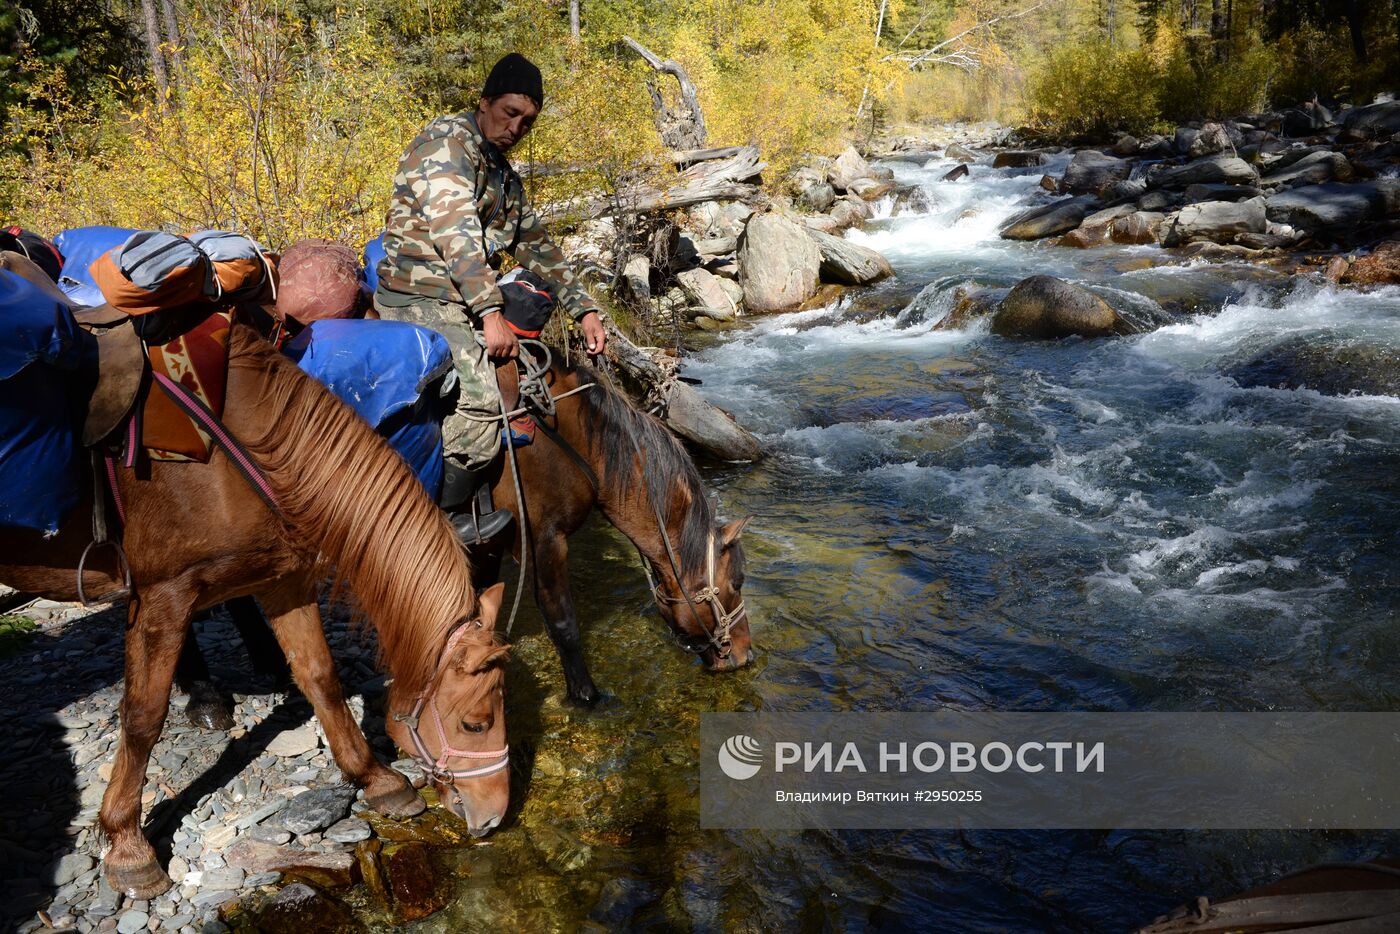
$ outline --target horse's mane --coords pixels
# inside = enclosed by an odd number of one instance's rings
[[[476,596],[471,584],[469,564],[447,520],[399,456],[377,433],[321,384],[245,327],[236,326],[230,338],[230,368],[257,371],[264,390],[260,399],[237,401],[260,410],[248,422],[262,427],[240,438],[275,489],[281,514],[302,545],[317,548],[330,573],[353,594],[357,608],[378,630],[381,655],[398,681],[412,693],[422,689],[432,676],[451,627],[476,614]]]
[[[707,556],[708,538],[715,526],[715,516],[696,467],[682,445],[658,419],[640,410],[584,362],[575,366],[579,383],[594,382],[597,388],[579,394],[594,417],[585,420],[591,454],[601,455],[603,470],[599,480],[618,498],[634,494],[637,469],[637,452],[632,439],[642,451],[640,468],[649,502],[659,504],[661,513],[671,525],[674,502],[679,495],[682,521],[680,541],[673,541],[683,572],[703,568]]]

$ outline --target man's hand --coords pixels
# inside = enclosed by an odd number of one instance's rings
[[[489,357],[501,359],[510,359],[518,356],[519,346],[517,337],[504,320],[501,312],[488,314],[483,320],[483,332]]]
[[[585,346],[588,354],[595,357],[601,355],[604,351],[606,343],[606,332],[600,317],[596,312],[591,312],[582,318],[580,324],[583,334]]]

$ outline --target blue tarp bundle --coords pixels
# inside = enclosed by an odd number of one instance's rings
[[[381,320],[331,319],[314,322],[284,348],[302,369],[325,384],[363,418],[378,429],[407,462],[435,500],[442,484],[442,447],[440,425],[436,409],[437,389],[431,385],[452,368],[452,353],[444,338],[432,331],[404,322]]]
[[[122,245],[136,230],[106,226],[89,226],[62,231],[54,239],[54,243],[64,258],[64,265],[59,283],[60,288],[74,301],[84,306],[97,306],[103,304],[105,299],[90,274],[90,265],[109,250]]]
[[[0,524],[56,532],[65,514],[79,502],[83,474],[82,453],[78,439],[82,403],[89,391],[96,374],[96,344],[93,338],[77,326],[69,310],[20,277],[0,269]]]
[[[378,281],[377,268],[378,263],[386,254],[383,243],[383,234],[365,243],[363,252],[364,278],[371,296],[377,288]]]

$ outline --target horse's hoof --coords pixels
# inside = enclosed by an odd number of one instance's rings
[[[405,785],[394,790],[377,796],[366,795],[365,801],[369,808],[388,817],[403,818],[413,817],[423,812],[428,807],[424,800],[405,779]]]
[[[189,723],[197,728],[209,731],[227,731],[232,729],[235,723],[230,706],[222,700],[196,700],[192,698],[186,709],[186,715]]]
[[[567,691],[568,700],[575,705],[590,708],[595,707],[604,696],[594,684],[590,683],[580,689]]]
[[[128,867],[104,865],[104,874],[109,885],[116,891],[132,899],[141,900],[153,899],[171,888],[172,881],[155,859],[151,858],[148,862],[136,866]]]

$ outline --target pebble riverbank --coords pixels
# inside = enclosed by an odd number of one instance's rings
[[[27,643],[0,663],[0,714],[7,726],[8,747],[0,773],[0,883],[7,895],[0,909],[0,926],[24,934],[60,930],[135,933],[140,931],[217,932],[228,930],[219,910],[291,876],[344,884],[359,876],[356,847],[374,835],[370,823],[357,816],[365,807],[336,767],[309,705],[297,694],[272,693],[254,677],[236,630],[220,609],[194,626],[216,680],[233,692],[235,728],[227,732],[201,730],[187,723],[183,709],[189,698],[175,691],[166,725],[150,759],[142,799],[144,825],[175,885],[151,901],[124,898],[100,877],[103,842],[97,819],[117,745],[122,684],[123,607],[96,610],[39,600],[14,611],[34,618],[39,628]],[[373,639],[329,612],[327,630],[352,707],[375,749],[387,759],[394,753],[380,718],[372,714],[384,689],[384,677],[373,668]],[[421,771],[408,759],[394,764],[421,785]],[[308,897],[305,885],[283,887],[282,895]]]

